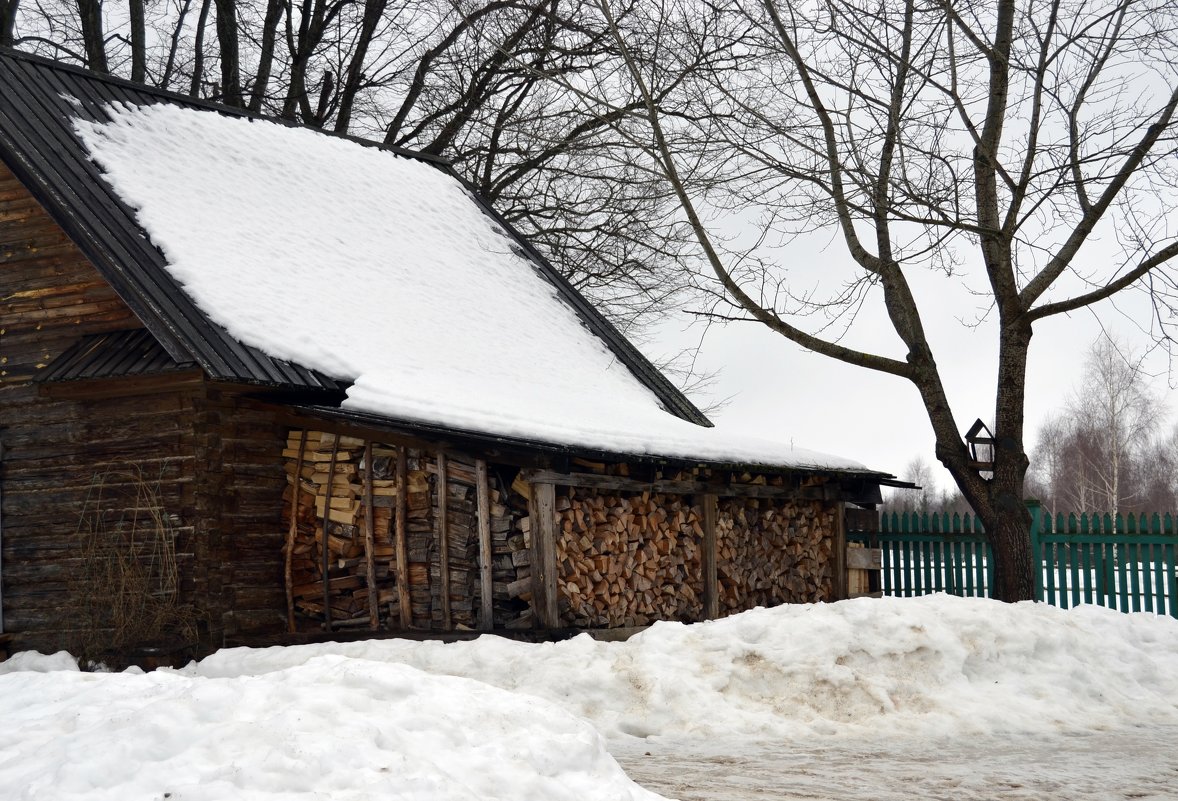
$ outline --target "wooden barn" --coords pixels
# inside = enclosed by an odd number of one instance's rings
[[[203,650],[289,632],[593,628],[712,618],[761,605],[838,599],[845,594],[844,507],[875,502],[889,477],[848,461],[771,442],[741,440],[718,430],[492,209],[438,160],[267,120],[11,51],[0,52],[0,556],[0,631],[19,648],[87,648],[87,636],[124,647],[164,641],[198,642]]]

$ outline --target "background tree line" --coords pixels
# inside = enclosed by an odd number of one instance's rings
[[[1144,358],[1123,341],[1105,334],[1090,347],[1082,374],[1058,409],[1041,424],[1025,489],[1026,497],[1039,500],[1050,513],[1127,514],[1178,512],[1178,428],[1163,397],[1152,390],[1152,377],[1144,371]],[[942,487],[936,479],[936,469],[923,457],[916,457],[905,467],[904,478],[922,487],[918,490],[897,490],[889,493],[883,509],[889,512],[970,512],[970,508],[959,492]]]

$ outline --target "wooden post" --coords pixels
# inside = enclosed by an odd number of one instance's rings
[[[407,454],[404,446],[398,446],[396,473],[397,489],[394,526],[395,552],[400,621],[401,629],[408,629],[412,627],[412,608],[409,583],[409,574],[407,558],[406,530],[407,510]]]
[[[329,558],[329,530],[334,479],[337,462],[339,439],[338,434],[333,441],[331,456],[329,466],[322,527],[322,539],[321,558],[324,625],[326,631],[331,632],[333,628],[330,603]]]
[[[450,603],[449,535],[448,494],[448,473],[447,460],[444,453],[438,452],[437,459],[438,528],[440,575],[440,589],[442,612],[442,625],[444,630],[452,629],[452,621]]]
[[[532,601],[537,627],[544,629],[556,628],[559,624],[556,583],[556,532],[555,487],[552,483],[533,483],[528,515],[531,523],[532,573]]]
[[[379,627],[379,600],[376,582],[374,552],[375,547],[374,534],[373,461],[371,441],[366,439],[364,447],[364,462],[365,466],[364,479],[364,536],[365,564],[367,575],[368,600],[370,629],[376,631]]]
[[[833,566],[832,591],[833,597],[828,600],[837,601],[847,598],[848,577],[847,572],[846,503],[841,501],[836,504],[835,514],[836,523],[833,546],[834,562]]]
[[[718,584],[716,526],[718,510],[718,497],[713,494],[704,494],[701,499],[703,510],[703,558],[702,562],[704,593],[704,618],[709,620],[719,617],[719,589]]]
[[[289,526],[284,551],[284,575],[287,605],[288,631],[293,634],[296,630],[294,610],[293,585],[293,550],[297,532],[298,504],[301,487],[301,477],[307,433],[305,429],[300,429],[299,450],[292,485],[292,494]]]
[[[487,464],[484,459],[476,459],[477,509],[479,544],[479,557],[481,596],[481,609],[479,628],[483,630],[492,630],[494,626],[493,607],[492,543],[491,538],[489,478]]]

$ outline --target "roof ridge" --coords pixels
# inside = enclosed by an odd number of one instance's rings
[[[314,127],[298,121],[256,112],[243,108],[202,98],[198,98],[179,92],[133,81],[108,73],[98,72],[82,66],[52,59],[47,57],[10,47],[0,47],[0,57],[10,57],[30,62],[40,67],[71,73],[92,80],[110,84],[177,103],[234,116],[280,124],[288,127],[302,129],[390,152],[401,156],[452,168],[451,161],[438,155],[385,143],[350,134]]]

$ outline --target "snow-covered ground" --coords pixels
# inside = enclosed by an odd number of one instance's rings
[[[667,797],[687,799],[944,799],[1178,798],[1178,760],[1171,756],[1178,729],[1178,620],[1085,607],[1069,610],[931,595],[920,599],[873,599],[759,610],[703,625],[660,624],[625,643],[601,643],[584,636],[558,644],[523,644],[492,637],[448,645],[391,640],[264,649],[228,649],[181,670],[148,674],[78,674],[68,658],[22,655],[0,666],[0,782],[12,798],[519,799],[656,799],[624,775]]]

